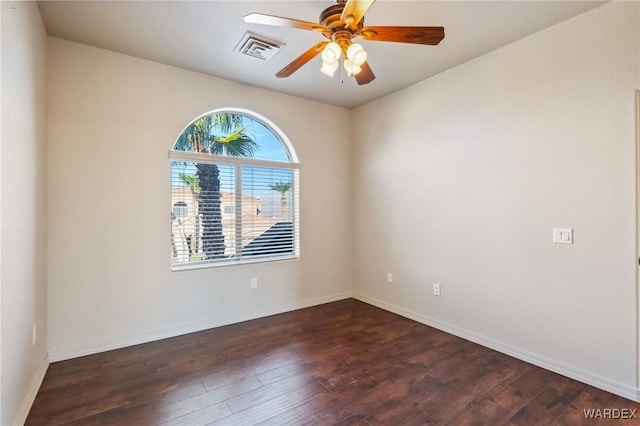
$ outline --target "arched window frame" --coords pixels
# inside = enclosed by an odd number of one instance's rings
[[[194,262],[188,261],[176,262],[176,245],[174,240],[172,219],[172,232],[171,249],[172,255],[171,266],[173,271],[185,270],[289,259],[298,258],[300,253],[299,232],[299,179],[300,163],[291,143],[284,133],[273,123],[265,117],[252,111],[236,108],[224,108],[210,111],[195,118],[180,132],[176,141],[192,123],[205,116],[224,113],[238,114],[260,123],[270,131],[279,141],[289,160],[285,161],[245,157],[237,157],[171,149],[169,153],[170,166],[177,162],[201,163],[221,165],[233,167],[235,172],[235,241],[236,253],[228,257],[221,259],[198,261]],[[242,167],[255,167],[263,169],[285,170],[291,172],[291,250],[284,253],[271,254],[243,255],[242,241],[243,229],[242,210],[242,190],[243,186],[242,173]],[[172,190],[174,186],[170,183]]]

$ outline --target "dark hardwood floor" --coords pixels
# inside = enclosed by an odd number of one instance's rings
[[[541,425],[552,424],[565,425],[640,425],[640,405],[358,301],[350,299],[333,303],[141,345],[51,364],[27,420],[27,425],[84,424],[108,425],[115,424],[138,425],[178,424],[187,425],[347,425]],[[593,410],[603,416],[630,417],[635,409],[635,419],[586,419],[584,410]]]

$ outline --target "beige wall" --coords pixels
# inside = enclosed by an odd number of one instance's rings
[[[637,342],[638,322],[636,281],[635,90],[640,89],[640,2],[617,2],[608,4],[355,110],[354,182],[355,290],[362,298],[436,326],[632,398],[637,398]],[[551,244],[553,227],[574,227],[574,245]],[[442,285],[442,297],[433,297],[433,283]],[[386,272],[394,272],[394,284],[386,283]]]
[[[350,181],[349,111],[57,39],[50,39],[50,85],[48,109],[49,283],[49,348],[52,359],[60,359],[204,328],[345,297],[351,286],[350,186],[343,183]],[[177,272],[170,272],[170,172],[168,154],[180,132],[196,117],[211,110],[228,107],[252,110],[276,124],[288,136],[301,162],[300,181],[301,257],[295,260]],[[335,125],[331,138],[326,137],[325,122]],[[345,207],[339,211],[316,207],[337,204]],[[258,277],[258,290],[250,289],[250,278]],[[87,195],[85,200],[77,200],[78,193]]]
[[[46,287],[46,251],[45,102],[47,39],[36,2],[1,2],[2,53],[1,158],[0,162],[1,202],[0,224],[1,234],[0,279],[1,293],[0,408],[0,424],[7,425],[23,422],[47,366]],[[37,343],[32,345],[32,328],[37,326]]]
[[[1,277],[0,423],[10,423],[21,416],[48,349],[53,359],[63,359],[340,298],[355,292],[360,298],[631,398],[637,391],[637,327],[634,107],[634,91],[640,88],[640,4],[620,2],[606,5],[353,111],[324,105],[57,39],[49,39],[46,165],[44,158],[44,87],[46,39],[35,3],[2,3],[2,44]],[[290,138],[301,162],[301,256],[299,260],[178,272],[170,272],[170,185],[168,151],[183,128],[197,115],[222,107],[246,108],[271,119]],[[550,244],[552,227],[574,227],[576,244],[567,247]],[[31,326],[39,327],[39,344],[31,346]],[[442,284],[442,297],[432,296],[432,284]],[[325,138],[324,122],[332,122],[332,138]],[[250,277],[259,277],[259,289],[250,290]],[[7,185],[19,175],[24,187]],[[386,272],[394,272],[394,284],[386,284]],[[351,152],[351,129],[358,129]]]

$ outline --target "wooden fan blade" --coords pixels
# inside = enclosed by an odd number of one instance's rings
[[[275,16],[256,13],[252,13],[244,16],[244,21],[247,23],[276,26],[309,30],[320,32],[327,32],[328,28],[322,24]]]
[[[365,61],[361,66],[361,71],[355,75],[356,82],[357,80],[358,85],[362,85],[367,84],[374,80],[375,76],[369,64]]]
[[[312,59],[324,49],[328,42],[324,41],[318,43],[311,48],[295,59],[276,74],[276,77],[281,78],[288,77]]]
[[[445,35],[443,27],[418,27],[396,26],[369,26],[362,29],[361,34],[362,38],[366,40],[395,42],[431,45],[438,45]]]
[[[357,30],[358,24],[362,19],[364,15],[367,11],[373,4],[376,0],[348,0],[343,11],[341,16],[341,20],[346,24],[344,25],[354,30]]]

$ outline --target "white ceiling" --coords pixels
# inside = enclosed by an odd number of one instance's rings
[[[352,108],[407,86],[605,3],[601,1],[418,1],[378,0],[366,14],[366,25],[383,25],[445,26],[445,39],[437,46],[429,46],[382,42],[361,41],[369,55],[368,61],[377,78],[368,85],[358,86],[353,78],[345,77],[342,84],[338,71],[333,79],[320,73],[321,58],[317,57],[288,78],[278,79],[274,74],[314,44],[325,39],[321,34],[304,30],[247,24],[242,20],[245,14],[256,12],[316,22],[323,9],[335,3],[331,0],[313,1],[285,1],[40,1],[39,7],[49,35],[223,78],[335,105]],[[247,30],[286,43],[270,62],[238,54],[234,49]]]

